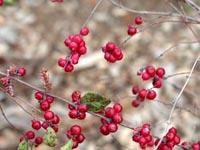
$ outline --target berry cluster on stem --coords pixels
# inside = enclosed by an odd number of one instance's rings
[[[104,115],[107,119],[108,120],[101,118],[101,122],[102,124],[99,129],[100,129],[100,132],[104,135],[108,135],[109,133],[113,133],[117,131],[118,129],[118,125],[116,125],[122,123],[123,119],[122,115],[121,114],[121,113],[123,109],[123,108],[120,103],[115,103],[113,107],[107,107],[103,112]]]
[[[173,148],[174,146],[179,144],[180,142],[180,138],[177,134],[177,129],[173,127],[169,129],[167,133],[162,140],[159,146],[158,145],[158,150],[173,150]],[[159,143],[160,139],[158,139],[155,141],[155,145],[157,145]]]
[[[84,40],[83,37],[84,36],[88,35],[89,31],[90,30],[86,27],[83,27],[80,31],[80,33],[78,34],[68,36],[68,37],[69,38],[65,39],[64,44],[69,48],[71,53],[70,55],[65,57],[66,58],[59,58],[58,61],[58,65],[63,68],[65,72],[72,72],[74,69],[74,65],[77,64],[78,64],[80,56],[86,54],[87,50],[87,48]]]
[[[150,133],[151,129],[150,124],[143,124],[143,126],[141,127],[137,127],[139,128],[134,129],[134,133],[132,137],[132,140],[138,143],[139,143],[141,148],[144,149],[146,148],[146,146],[150,147],[154,146],[154,142],[151,134]]]
[[[165,69],[160,67],[156,69],[155,68],[154,66],[147,66],[147,67],[140,69],[137,73],[137,75],[141,76],[142,80],[144,81],[152,79],[152,86],[154,86],[150,89],[146,89],[142,88],[141,90],[138,86],[133,86],[132,89],[132,93],[137,96],[136,97],[132,102],[132,106],[134,107],[138,107],[142,101],[143,102],[146,99],[150,100],[154,100],[156,98],[157,94],[155,90],[152,88],[161,88],[162,86],[162,81],[165,74]]]
[[[72,139],[73,141],[73,148],[72,146],[73,149],[79,147],[77,146],[85,140],[85,136],[83,135],[81,126],[74,124],[76,125],[71,126],[71,127],[66,133],[66,135],[68,139]]]
[[[108,61],[112,63],[113,63],[122,59],[123,58],[123,54],[121,49],[113,42],[107,42],[105,46],[102,47],[102,51],[104,52],[104,58]]]
[[[71,96],[72,97],[72,101],[74,104],[75,105],[70,105],[69,103],[68,108],[70,109],[69,114],[68,114],[70,118],[75,119],[76,119],[76,118],[81,120],[85,119],[86,115],[86,113],[88,110],[89,109],[87,105],[83,104],[81,104],[81,92],[79,91],[74,91]]]

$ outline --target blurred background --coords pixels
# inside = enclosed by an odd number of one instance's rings
[[[110,1],[104,0],[97,9],[87,26],[90,30],[89,35],[84,38],[88,48],[87,54],[81,57],[79,64],[75,66],[75,70],[71,73],[65,73],[62,68],[58,67],[57,62],[58,58],[68,56],[69,50],[63,43],[66,38],[71,34],[77,34],[95,6],[97,2],[96,0],[66,0],[62,3],[54,3],[49,0],[42,0],[38,1],[30,0],[21,0],[15,2],[14,6],[4,7],[0,7],[0,71],[5,72],[8,67],[13,65],[27,67],[27,75],[21,79],[40,88],[43,88],[39,78],[40,69],[47,68],[53,87],[51,93],[67,99],[71,101],[71,93],[76,90],[80,90],[83,94],[89,91],[94,91],[103,95],[112,100],[111,107],[114,102],[119,101],[123,106],[124,123],[132,127],[137,127],[145,123],[150,123],[152,126],[152,133],[157,136],[161,136],[166,125],[172,105],[171,105],[183,86],[188,74],[183,74],[171,77],[164,81],[162,88],[158,90],[158,96],[156,101],[146,101],[137,108],[132,108],[131,103],[134,98],[131,92],[132,85],[138,85],[142,88],[147,88],[151,87],[151,83],[147,81],[143,82],[140,77],[136,75],[137,70],[148,65],[152,65],[156,67],[164,67],[166,70],[166,76],[178,73],[189,72],[200,51],[200,46],[193,34],[186,24],[178,22],[167,21],[167,19],[172,20],[177,18],[170,17],[160,18],[156,15],[141,15],[145,22],[138,27],[139,33],[131,38],[128,42],[123,45],[122,50],[124,54],[124,60],[112,64],[106,61],[100,47],[105,45],[107,41],[112,41],[118,44],[118,45],[128,38],[127,31],[128,24],[134,24],[134,19],[138,14],[129,12],[113,5]],[[73,120],[68,118],[68,108],[66,103],[56,100],[52,106],[52,110],[61,116],[62,120],[59,126],[60,130],[58,134],[59,142],[57,147],[52,149],[57,149],[66,143],[67,139],[64,132],[72,125],[76,123],[81,125],[86,138],[85,142],[77,148],[81,150],[131,150],[140,149],[137,143],[134,143],[131,138],[134,131],[120,126],[118,132],[108,136],[101,135],[99,131],[100,119],[92,116],[88,114],[84,121]],[[200,138],[200,104],[199,100],[200,96],[199,92],[200,76],[199,78],[200,65],[197,65],[188,85],[185,90],[178,103],[179,109],[176,109],[173,115],[171,125],[177,128],[182,142],[185,141],[197,142]],[[0,150],[16,150],[18,145],[20,136],[27,130],[31,129],[31,117],[20,108],[15,101],[8,97],[0,90],[0,102],[7,117],[20,131],[12,130],[1,113],[0,118]],[[154,0],[148,1],[142,0],[118,0],[117,2],[133,10],[140,10],[164,12],[177,12],[165,1]],[[33,95],[34,91],[16,83],[14,85],[14,93],[24,99],[16,101],[30,111],[30,105],[39,106]],[[186,4],[181,2],[188,16],[200,19],[199,15],[190,7]],[[200,28],[199,24],[194,24],[190,26],[195,33],[199,38]],[[37,148],[39,150],[50,150],[48,146],[42,145]],[[171,47],[173,47],[164,56],[158,57]],[[155,23],[160,21],[165,21],[165,23]],[[175,0],[173,4],[178,7]],[[199,5],[199,1],[194,1]]]

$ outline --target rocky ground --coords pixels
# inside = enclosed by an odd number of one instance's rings
[[[21,79],[38,87],[42,87],[39,81],[39,73],[42,68],[46,68],[49,72],[51,81],[53,85],[52,93],[68,99],[74,90],[79,90],[83,93],[90,91],[95,91],[115,101],[120,101],[124,107],[123,115],[125,119],[125,123],[132,127],[136,127],[147,122],[152,124],[154,135],[161,136],[166,125],[172,105],[164,105],[158,101],[170,104],[176,98],[188,76],[185,74],[174,76],[164,81],[162,90],[158,90],[158,96],[155,102],[151,101],[144,102],[139,108],[132,108],[131,103],[133,96],[131,93],[131,88],[134,84],[143,87],[149,87],[151,82],[143,82],[136,74],[137,70],[147,65],[152,65],[166,68],[166,76],[178,73],[189,72],[200,51],[200,47],[194,35],[186,24],[175,22],[158,23],[150,26],[150,24],[161,20],[155,16],[151,15],[142,15],[145,21],[142,25],[138,27],[139,33],[122,46],[124,57],[122,61],[113,64],[109,63],[104,59],[101,47],[108,41],[113,41],[119,44],[128,38],[127,31],[127,25],[133,23],[135,18],[138,14],[129,12],[115,6],[109,1],[105,1],[100,5],[87,25],[90,30],[90,34],[85,38],[88,48],[88,53],[81,57],[79,64],[75,66],[74,72],[70,73],[65,73],[57,64],[58,57],[65,57],[70,51],[64,46],[63,41],[71,34],[79,33],[80,29],[96,4],[96,0],[66,0],[62,3],[53,3],[48,0],[32,1],[34,0],[22,0],[16,2],[15,6],[5,7],[0,7],[0,71],[4,71],[10,66],[14,65],[19,66],[23,66],[27,68],[27,76]],[[85,121],[69,120],[68,114],[67,104],[57,101],[51,108],[63,118],[60,127],[62,132],[58,135],[60,140],[57,149],[66,142],[64,131],[76,122],[82,125],[87,140],[77,149],[84,150],[107,150],[116,149],[123,150],[128,149],[132,150],[139,149],[138,145],[131,140],[132,130],[120,127],[119,132],[105,137],[100,134],[98,130],[100,123],[99,119],[89,115]],[[188,85],[185,89],[178,104],[179,108],[174,111],[171,125],[177,128],[182,141],[188,141],[195,142],[200,139],[200,104],[199,100],[200,96],[199,91],[200,78],[199,77],[200,65],[197,65]],[[0,116],[0,150],[16,150],[19,138],[25,130],[30,129],[31,121],[32,118],[23,111],[16,102],[0,91],[0,102],[7,117],[20,131],[12,130],[1,114]],[[151,0],[146,2],[126,0],[123,1],[117,0],[131,9],[168,12],[166,11],[175,11],[164,1]],[[14,90],[15,94],[23,98],[26,104],[22,101],[17,101],[26,108],[30,108],[28,104],[38,106],[32,95],[34,91],[16,83]],[[198,24],[190,26],[198,37],[200,32],[200,26]],[[186,7],[188,14],[198,18],[200,14],[195,14],[190,8]],[[172,46],[174,46],[163,57],[157,57]],[[37,150],[49,150],[49,147],[42,145]],[[185,109],[192,111],[190,112],[186,111]]]

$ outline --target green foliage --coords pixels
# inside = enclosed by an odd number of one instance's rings
[[[4,0],[4,6],[13,6],[15,2],[15,0]]]
[[[53,128],[49,127],[48,126],[47,131],[43,138],[44,140],[44,144],[45,144],[51,147],[55,147],[57,145],[57,141],[56,134]]]
[[[62,148],[61,146],[61,150],[72,150],[73,145],[73,141],[71,140],[69,140]]]
[[[29,149],[28,142],[24,140],[20,142],[18,146],[18,149],[16,150],[28,150]]]
[[[89,112],[99,112],[103,110],[110,102],[110,100],[104,97],[99,94],[93,92],[89,92],[85,94],[82,98],[81,103],[84,104],[88,105],[89,109]]]

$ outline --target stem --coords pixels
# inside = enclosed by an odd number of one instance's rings
[[[86,25],[92,17],[99,6],[103,1],[104,0],[99,0],[91,12],[90,15],[89,15],[84,23],[81,28],[85,27]]]

